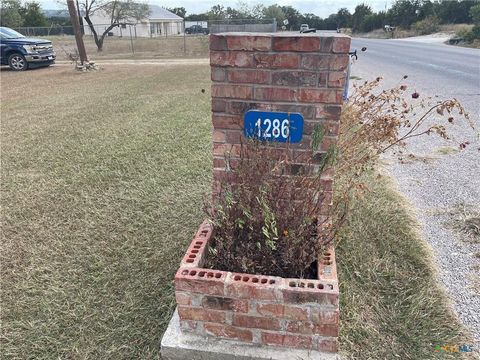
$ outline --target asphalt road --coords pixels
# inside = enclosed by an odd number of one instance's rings
[[[407,97],[416,90],[422,98],[432,97],[432,102],[442,99],[457,98],[462,104],[477,127],[475,132],[466,123],[456,119],[451,125],[443,121],[453,140],[446,141],[433,136],[417,139],[408,143],[406,152],[416,156],[404,163],[391,154],[385,156],[386,168],[397,182],[399,190],[411,204],[421,225],[421,233],[431,247],[438,270],[438,278],[451,298],[453,307],[460,320],[470,329],[476,340],[477,350],[480,344],[480,241],[473,242],[463,233],[455,228],[455,224],[461,224],[464,219],[474,215],[480,216],[480,143],[477,133],[480,129],[480,50],[450,46],[439,43],[428,44],[405,40],[353,39],[352,48],[359,50],[365,46],[368,51],[359,53],[359,60],[353,65],[351,75],[362,79],[350,81],[359,83],[380,76],[384,77],[383,86],[388,88],[402,83],[408,86]],[[464,151],[459,151],[459,143],[469,140],[470,144]],[[442,120],[436,115],[428,122],[437,123]],[[405,75],[409,75],[406,80],[401,79]]]

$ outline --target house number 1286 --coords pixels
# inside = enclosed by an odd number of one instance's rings
[[[261,141],[289,143],[297,143],[301,141],[303,133],[304,120],[302,115],[298,113],[272,112],[268,112],[255,110],[248,110],[244,116],[244,127],[243,132],[245,137],[250,138],[255,138]]]
[[[259,118],[255,124],[255,126],[258,130],[258,137],[270,138],[274,138],[276,139],[280,137],[280,136],[285,139],[288,139],[289,135],[289,120],[285,119],[281,121],[278,119],[274,119],[273,121],[268,118],[263,119]]]

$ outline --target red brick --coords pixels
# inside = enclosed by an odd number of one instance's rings
[[[272,101],[296,101],[296,95],[297,91],[287,88],[263,87],[265,88],[256,88],[254,95],[255,100]]]
[[[292,71],[279,71],[281,72],[276,72],[272,74],[272,85],[289,86],[308,86],[317,87],[317,74],[314,72]]]
[[[252,99],[253,95],[253,86],[243,85],[219,84],[212,84],[212,97],[227,98],[248,99]]]
[[[341,91],[330,89],[300,89],[298,92],[298,100],[302,102],[321,103],[337,103],[341,100]],[[338,98],[338,93],[340,93],[340,100]]]
[[[333,37],[322,37],[321,48],[320,52],[321,51],[323,53],[331,53],[332,51],[334,39]]]
[[[301,68],[311,70],[325,70],[329,69],[331,55],[306,54],[302,56]]]
[[[256,108],[254,103],[246,102],[240,102],[234,101],[236,102],[228,102],[226,111],[231,114],[237,114],[242,115],[247,111],[252,108]]]
[[[209,323],[205,323],[204,326],[205,331],[208,333],[219,337],[233,339],[241,341],[250,342],[254,339],[251,331],[246,329],[240,329],[233,326],[220,324]]]
[[[188,307],[178,306],[178,313],[181,320],[191,320],[213,322],[221,323],[225,322],[225,316],[226,318],[225,312],[222,311],[208,310],[200,308]]]
[[[256,308],[258,313],[264,316],[283,317],[284,313],[284,305],[280,304],[257,304],[257,308]]]
[[[315,281],[309,281],[294,279],[285,279],[287,286],[282,289],[283,297],[285,303],[296,304],[315,303],[327,306],[333,306],[338,307],[338,285],[334,283],[330,284],[325,284]],[[300,283],[314,284],[312,288],[306,286],[302,287],[297,286]],[[290,284],[295,284],[295,286],[290,286]]]
[[[320,339],[318,345],[318,350],[320,351],[336,353],[338,350],[338,343],[337,339]]]
[[[314,52],[320,50],[320,38],[311,36],[301,36],[297,37],[273,37],[273,51],[283,51],[306,52]]]
[[[235,129],[239,130],[242,129],[242,118],[239,116],[219,115],[213,114],[212,117],[212,122],[215,129]]]
[[[289,347],[300,348],[311,348],[312,346],[312,338],[308,336],[293,335],[285,334],[284,339],[283,346]]]
[[[271,48],[271,43],[272,41],[270,36],[250,36],[227,36],[227,46],[229,50],[259,51],[269,51]]]
[[[227,45],[225,36],[220,35],[211,34],[209,39],[210,41],[210,47],[209,47],[211,51],[214,50],[227,50]]]
[[[345,84],[346,76],[346,72],[330,72],[328,76],[328,87],[338,87],[343,88]]]
[[[320,88],[324,88],[327,87],[328,72],[319,72],[318,77],[318,82],[317,86]]]
[[[214,130],[213,133],[213,142],[218,142],[222,143],[225,142],[226,138],[226,133],[223,131],[218,130]]]
[[[211,67],[211,80],[213,81],[220,82],[224,82],[226,78],[226,73],[225,68],[215,67]]]
[[[284,314],[284,318],[292,320],[300,320],[305,321],[309,319],[309,315],[307,310],[308,309],[299,307],[289,306],[285,306]]]
[[[228,81],[234,83],[243,83],[264,84],[268,84],[270,80],[269,72],[261,70],[253,69],[231,69],[228,73]]]
[[[314,308],[316,307],[312,308],[311,317],[313,323],[317,324],[334,325],[338,324],[339,320],[339,310],[330,310],[332,311],[322,309],[320,308]]]
[[[300,56],[296,54],[255,54],[254,57],[255,66],[258,68],[263,68],[276,69],[274,68],[293,69],[298,68],[300,63]]]
[[[201,269],[197,269],[193,268],[189,269],[184,269],[180,268],[175,275],[175,287],[176,291],[181,290],[194,293],[198,293],[212,295],[224,295],[224,284],[227,273],[218,271],[208,271]],[[208,274],[215,274],[211,278]],[[204,276],[200,278],[199,274],[203,274]]]
[[[226,310],[236,312],[240,312],[244,313],[248,312],[248,300],[241,300],[223,297],[209,296],[205,296],[202,300],[202,306],[205,308],[217,310]]]
[[[333,53],[348,53],[350,49],[351,38],[347,37],[335,37],[333,42],[333,46],[332,49]]]
[[[344,71],[347,69],[349,61],[349,56],[347,55],[335,55],[331,57],[329,69],[332,70],[341,71],[339,70]]]
[[[190,294],[181,292],[175,292],[176,301],[178,305],[184,305],[188,306],[191,305],[191,301],[192,299]]]
[[[276,333],[270,333],[262,332],[261,335],[261,341],[263,344],[272,345],[278,345],[282,346],[284,341],[284,334]]]
[[[223,156],[227,155],[237,157],[240,155],[241,149],[239,145],[225,144],[221,144],[215,143],[213,146],[213,155],[216,156]],[[219,295],[223,295],[223,293],[221,294],[216,294]]]
[[[337,142],[337,138],[335,137],[324,136],[322,139],[320,150],[325,151],[326,151],[330,150],[332,146],[336,146]]]
[[[311,105],[286,104],[273,103],[255,103],[255,109],[270,111],[288,112],[293,113],[298,113],[302,114],[305,119],[313,118],[315,114],[315,106]]]
[[[235,67],[252,67],[254,63],[253,59],[253,53],[238,52],[234,52],[226,51],[228,52],[218,51],[210,51],[210,63],[212,66]]]
[[[215,112],[226,112],[226,110],[227,102],[224,100],[213,98],[212,99],[212,111]]]
[[[213,161],[213,168],[216,169],[225,169],[226,167],[226,159],[222,158],[214,158]]]
[[[311,322],[301,321],[287,321],[286,327],[286,331],[289,332],[305,334],[310,335],[337,336],[338,336],[338,325],[330,324],[315,324]]]
[[[226,136],[226,142],[232,144],[241,144],[242,142],[243,136],[243,132],[241,131],[230,130],[232,131],[227,131]]]
[[[281,326],[279,320],[272,318],[261,317],[246,315],[237,314],[233,314],[232,325],[241,327],[262,329],[269,330],[280,330]]]
[[[316,109],[316,118],[319,119],[334,120],[338,121],[340,119],[342,108],[340,105],[318,105]]]
[[[281,278],[268,277],[264,277],[253,275],[239,274],[233,273],[228,277],[225,289],[225,295],[229,297],[244,299],[267,300],[269,301],[281,299],[281,293],[276,291],[282,280]]]

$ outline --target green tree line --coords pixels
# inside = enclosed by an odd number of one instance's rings
[[[227,20],[245,19],[256,20],[271,19],[275,18],[279,27],[283,25],[284,20],[288,20],[287,30],[298,30],[303,23],[320,30],[334,30],[338,28],[351,28],[354,33],[371,31],[382,28],[386,25],[401,27],[407,29],[413,26],[422,31],[429,32],[439,24],[454,23],[476,23],[475,16],[480,6],[478,0],[396,0],[388,10],[375,12],[370,6],[365,3],[357,5],[352,14],[347,8],[341,8],[335,14],[322,18],[312,13],[302,13],[293,7],[275,5],[265,6],[261,4],[251,5],[240,1],[236,8],[228,7],[219,4],[213,6],[207,12],[187,15],[185,7],[176,7],[169,10],[190,21]],[[0,11],[0,24],[7,27],[38,26],[47,26],[58,23],[58,19],[47,19],[42,13],[39,3],[32,1],[28,1],[22,4],[21,0],[2,0]]]
[[[23,4],[18,0],[2,0],[0,10],[0,25],[5,27],[16,28],[24,26],[35,27],[49,26],[49,22],[43,14],[39,3],[32,1],[28,1]]]
[[[351,28],[353,32],[368,32],[389,25],[408,29],[422,21],[438,24],[475,23],[470,9],[479,3],[475,0],[464,0],[460,1],[450,0],[398,0],[386,11],[374,12],[371,7],[365,3],[357,5],[352,14],[347,8],[342,8],[324,19],[312,13],[302,13],[291,6],[282,6],[276,5],[264,6],[260,4],[250,6],[246,3],[239,3],[238,8],[226,7],[219,4],[214,6],[208,11],[203,13],[186,15],[186,11],[184,7],[169,9],[186,20],[193,21],[250,19],[254,20],[269,19],[275,18],[281,27],[284,20],[288,20],[288,29],[298,30],[301,24],[306,23],[311,27],[321,30],[334,30],[338,28]]]

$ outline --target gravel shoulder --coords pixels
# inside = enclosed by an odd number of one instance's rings
[[[465,123],[455,122],[448,130],[453,140],[445,141],[432,136],[407,144],[406,154],[413,154],[402,162],[392,155],[386,157],[387,169],[397,182],[399,191],[409,200],[421,225],[421,234],[431,247],[435,263],[438,269],[438,279],[444,286],[452,301],[453,309],[460,319],[471,331],[475,339],[477,352],[480,344],[480,288],[479,283],[480,257],[480,244],[468,240],[466,236],[452,226],[455,218],[461,215],[463,209],[480,212],[480,142],[474,131]],[[410,76],[405,82],[411,92],[416,90],[424,97],[431,96],[435,99],[445,99],[455,97],[460,100],[478,129],[480,125],[479,113],[480,91],[480,72],[477,60],[467,52],[462,60],[458,52],[449,52],[450,46],[427,44],[424,51],[419,47],[419,42],[395,41],[396,47],[392,51],[392,41],[356,39],[353,43],[353,47],[367,46],[367,53],[361,53],[359,61],[353,65],[352,74],[356,79],[352,83],[373,79],[378,76],[384,76],[384,87],[395,86],[404,74]],[[447,72],[439,70],[445,65],[437,63],[437,58],[429,54],[444,51],[438,62],[450,58],[452,62]],[[459,142],[469,141],[470,145],[464,151],[459,151]],[[455,76],[455,72],[469,72],[470,79],[465,79],[461,76]],[[476,69],[472,74],[471,67],[477,62]],[[420,65],[412,67],[412,59]],[[432,123],[439,119],[432,118]]]

